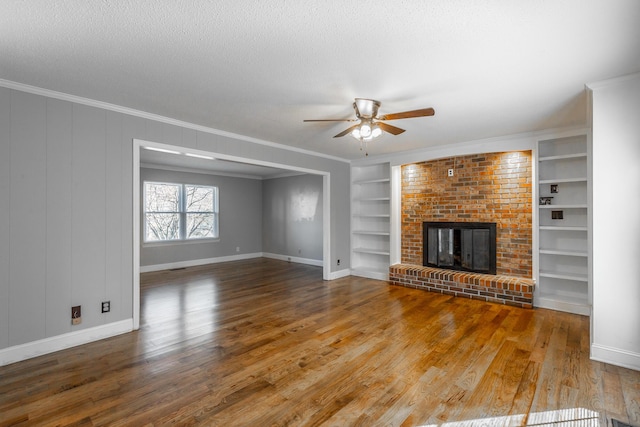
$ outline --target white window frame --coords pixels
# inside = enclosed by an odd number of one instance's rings
[[[220,236],[219,229],[219,190],[217,186],[198,184],[194,184],[175,182],[153,181],[144,181],[142,188],[143,193],[142,204],[142,240],[144,245],[160,245],[209,241],[218,241]],[[150,212],[146,210],[147,204],[147,184],[155,184],[177,186],[179,190],[179,210],[175,212]],[[179,228],[178,238],[174,239],[156,240],[147,240],[147,229],[148,225],[147,218],[147,213],[155,213],[178,214]],[[187,200],[187,187],[195,187],[211,189],[213,192],[213,204],[212,211],[194,212],[188,212],[186,204]],[[213,228],[214,236],[196,237],[187,237],[187,216],[190,214],[199,214],[197,213],[213,214]]]

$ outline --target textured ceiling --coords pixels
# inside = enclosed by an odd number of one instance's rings
[[[226,131],[348,159],[363,157],[352,137],[331,138],[349,125],[344,123],[303,123],[303,119],[351,118],[353,97],[373,98],[382,101],[381,114],[430,107],[437,111],[434,117],[399,120],[391,123],[408,130],[398,137],[387,134],[370,144],[369,154],[376,155],[515,133],[586,124],[585,83],[640,71],[640,0],[405,0],[364,2],[337,0],[224,0],[214,1],[174,0],[94,0],[0,0],[0,78],[114,104]]]

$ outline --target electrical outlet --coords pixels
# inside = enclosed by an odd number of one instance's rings
[[[240,252],[240,247],[236,247],[236,252]]]
[[[339,260],[341,259],[337,259],[337,265],[339,266],[341,261]]]
[[[72,325],[77,325],[81,323],[81,306],[73,306],[71,309],[71,315]]]
[[[102,313],[106,313],[110,312],[110,301],[105,301],[101,303],[101,311]]]
[[[448,175],[449,177],[453,177],[454,175],[454,169],[448,169]]]

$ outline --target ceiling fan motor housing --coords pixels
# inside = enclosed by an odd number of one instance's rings
[[[355,101],[353,105],[356,112],[357,118],[367,119],[371,119],[376,118],[380,104],[380,102],[376,100],[360,98],[355,98]]]

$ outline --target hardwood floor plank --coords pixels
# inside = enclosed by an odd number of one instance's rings
[[[168,271],[148,273],[141,276],[141,329],[137,331],[0,368],[0,425],[44,425],[139,426],[143,425],[296,426],[407,426],[442,425],[446,423],[506,425],[553,424],[557,426],[582,424],[608,426],[612,417],[640,426],[640,373],[589,360],[589,318],[541,309],[529,310],[426,292],[354,276],[323,282],[321,268],[267,259],[255,259]]]

